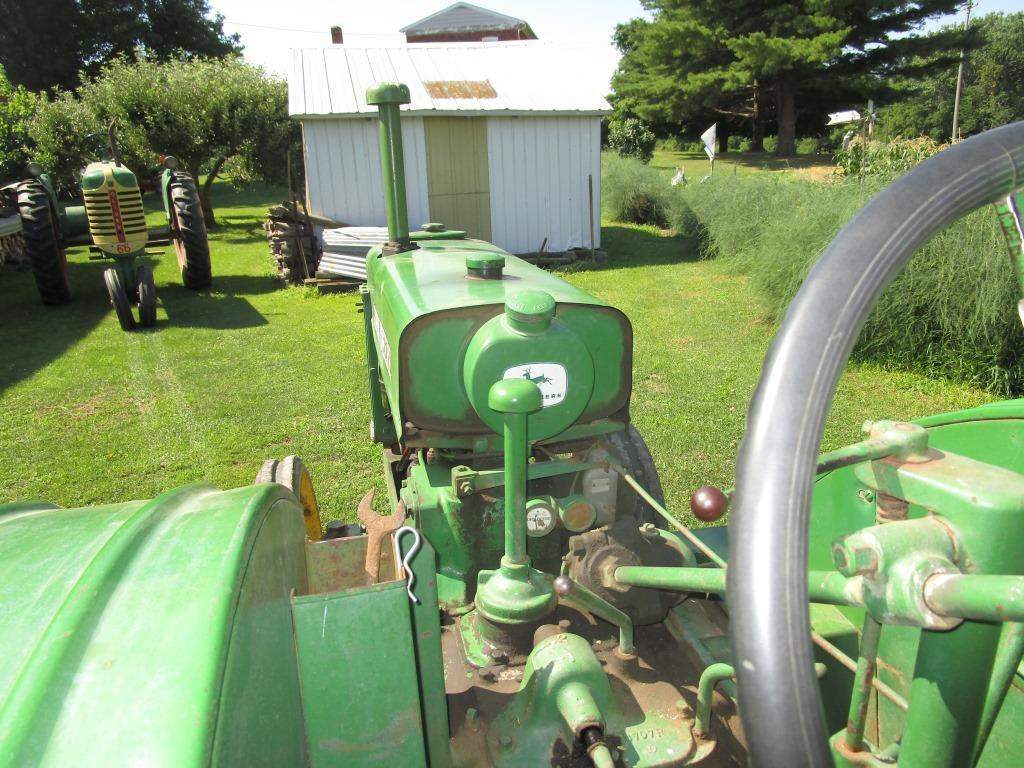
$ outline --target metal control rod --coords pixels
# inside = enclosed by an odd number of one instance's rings
[[[702,568],[623,566],[616,569],[614,576],[615,580],[625,585],[683,591],[702,592],[726,595],[726,573],[725,569]],[[842,587],[848,580],[837,572],[811,571],[809,575],[809,593],[813,602],[843,605],[849,604]],[[856,674],[858,665],[856,661],[813,630],[811,634],[813,642],[847,669]],[[902,709],[907,710],[907,700],[888,686],[872,676],[871,685],[880,694]]]
[[[614,578],[624,584],[685,591],[707,592],[725,595],[726,562],[695,536],[690,529],[680,523],[660,504],[622,467],[611,462],[610,467],[623,477],[638,494],[714,563],[719,566],[720,570],[709,568],[652,568],[625,566],[617,569]],[[808,573],[810,592],[816,601],[833,604],[847,604],[841,587],[848,580],[837,572],[816,571]],[[812,630],[811,639],[819,648],[856,675],[858,663],[818,633]],[[845,465],[846,460],[856,464],[871,457],[857,451],[851,451],[839,456],[839,452],[821,455],[823,471]],[[908,707],[906,699],[876,677],[872,677],[871,684],[876,691],[905,712]],[[684,582],[691,586],[683,586]]]
[[[613,462],[609,462],[609,467],[622,477],[642,499],[646,502],[670,524],[680,532],[687,540],[710,560],[722,568],[726,568],[726,562],[701,540],[687,527],[678,522],[625,468]]]
[[[622,611],[578,582],[574,581],[564,574],[555,579],[553,586],[556,594],[560,597],[575,604],[596,616],[618,627],[620,632],[619,647],[622,653],[631,655],[635,653],[634,628],[631,618]]]

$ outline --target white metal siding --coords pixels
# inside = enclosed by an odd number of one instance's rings
[[[594,247],[600,247],[600,120],[594,117],[537,117],[505,118],[489,117],[488,122],[489,177],[493,242],[511,253],[535,253],[547,237],[546,251],[559,252],[575,247],[590,247],[588,204],[588,174],[593,178]]]
[[[385,211],[378,137],[378,121],[374,118],[308,120],[302,121],[308,196],[311,212],[351,225],[378,226],[385,224]],[[429,220],[425,144],[422,118],[407,117],[402,119],[402,128],[410,228],[415,229]]]

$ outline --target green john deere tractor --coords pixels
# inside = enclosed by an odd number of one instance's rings
[[[435,224],[410,233],[405,208],[399,106],[410,98],[405,86],[385,84],[369,89],[366,102],[379,105],[389,242],[369,252],[363,303],[372,440],[380,444],[388,512],[377,513],[368,493],[353,524],[323,528],[310,474],[296,457],[265,463],[252,486],[223,491],[197,483],[151,499],[68,510],[34,500],[0,507],[0,766],[216,766],[604,768],[690,766],[1005,768],[1020,764],[1024,735],[1024,401],[1016,400],[909,422],[875,421],[862,442],[822,455],[817,454],[832,394],[857,332],[881,291],[923,241],[969,210],[999,201],[1019,269],[1024,122],[969,139],[930,159],[879,195],[836,237],[795,297],[770,351],[753,401],[732,494],[704,486],[691,497],[691,510],[707,527],[687,528],[665,509],[655,463],[630,419],[632,330],[623,312],[494,246]]]
[[[81,175],[82,206],[60,206],[53,179],[36,164],[29,164],[30,178],[16,185],[16,195],[22,221],[24,241],[42,303],[55,306],[72,300],[67,271],[66,246],[91,245],[91,258],[114,260],[114,266],[103,273],[106,288],[122,329],[128,331],[137,326],[132,306],[138,306],[138,326],[149,327],[156,323],[156,290],[150,265],[136,262],[149,247],[174,244],[184,286],[197,291],[211,284],[211,265],[206,229],[196,185],[189,173],[178,170],[175,157],[163,157],[160,192],[167,219],[166,229],[148,230],[137,176],[122,163],[114,124],[106,132],[107,158],[89,163]]]

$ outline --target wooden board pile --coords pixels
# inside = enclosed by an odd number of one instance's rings
[[[296,216],[290,204],[284,203],[270,207],[263,226],[267,234],[271,255],[275,262],[279,278],[286,283],[300,284],[305,280],[315,276],[322,251],[321,245],[309,220],[302,208],[298,207]]]
[[[6,215],[0,215],[0,266],[9,266],[19,268],[24,268],[28,266],[28,259],[24,251],[24,243],[22,234],[20,217],[17,212]]]

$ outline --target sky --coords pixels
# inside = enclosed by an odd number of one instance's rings
[[[405,43],[399,29],[450,5],[455,0],[359,0],[291,0],[287,2],[253,2],[249,0],[211,0],[211,8],[225,17],[225,32],[240,34],[246,59],[271,71],[286,75],[291,60],[289,50],[298,47],[316,47],[330,45],[330,27],[337,24],[343,28],[345,44],[368,46]],[[477,0],[474,4],[527,21],[540,39],[579,48],[583,56],[592,57],[595,67],[607,72],[609,80],[619,56],[610,40],[615,25],[644,13],[638,0]]]
[[[211,8],[225,17],[225,31],[240,34],[245,59],[279,75],[286,75],[291,61],[290,48],[330,46],[330,26],[339,25],[343,28],[345,44],[367,46],[404,43],[404,38],[397,30],[452,3],[448,0],[359,0],[291,0],[287,2],[254,2],[250,0],[211,0]],[[618,53],[610,41],[616,24],[645,13],[637,0],[478,0],[475,4],[526,20],[540,39],[576,48],[593,63],[595,74],[610,79],[618,60]],[[973,16],[994,12],[1015,12],[1024,10],[1024,0],[976,0]],[[930,29],[962,18],[962,14],[930,23]]]

